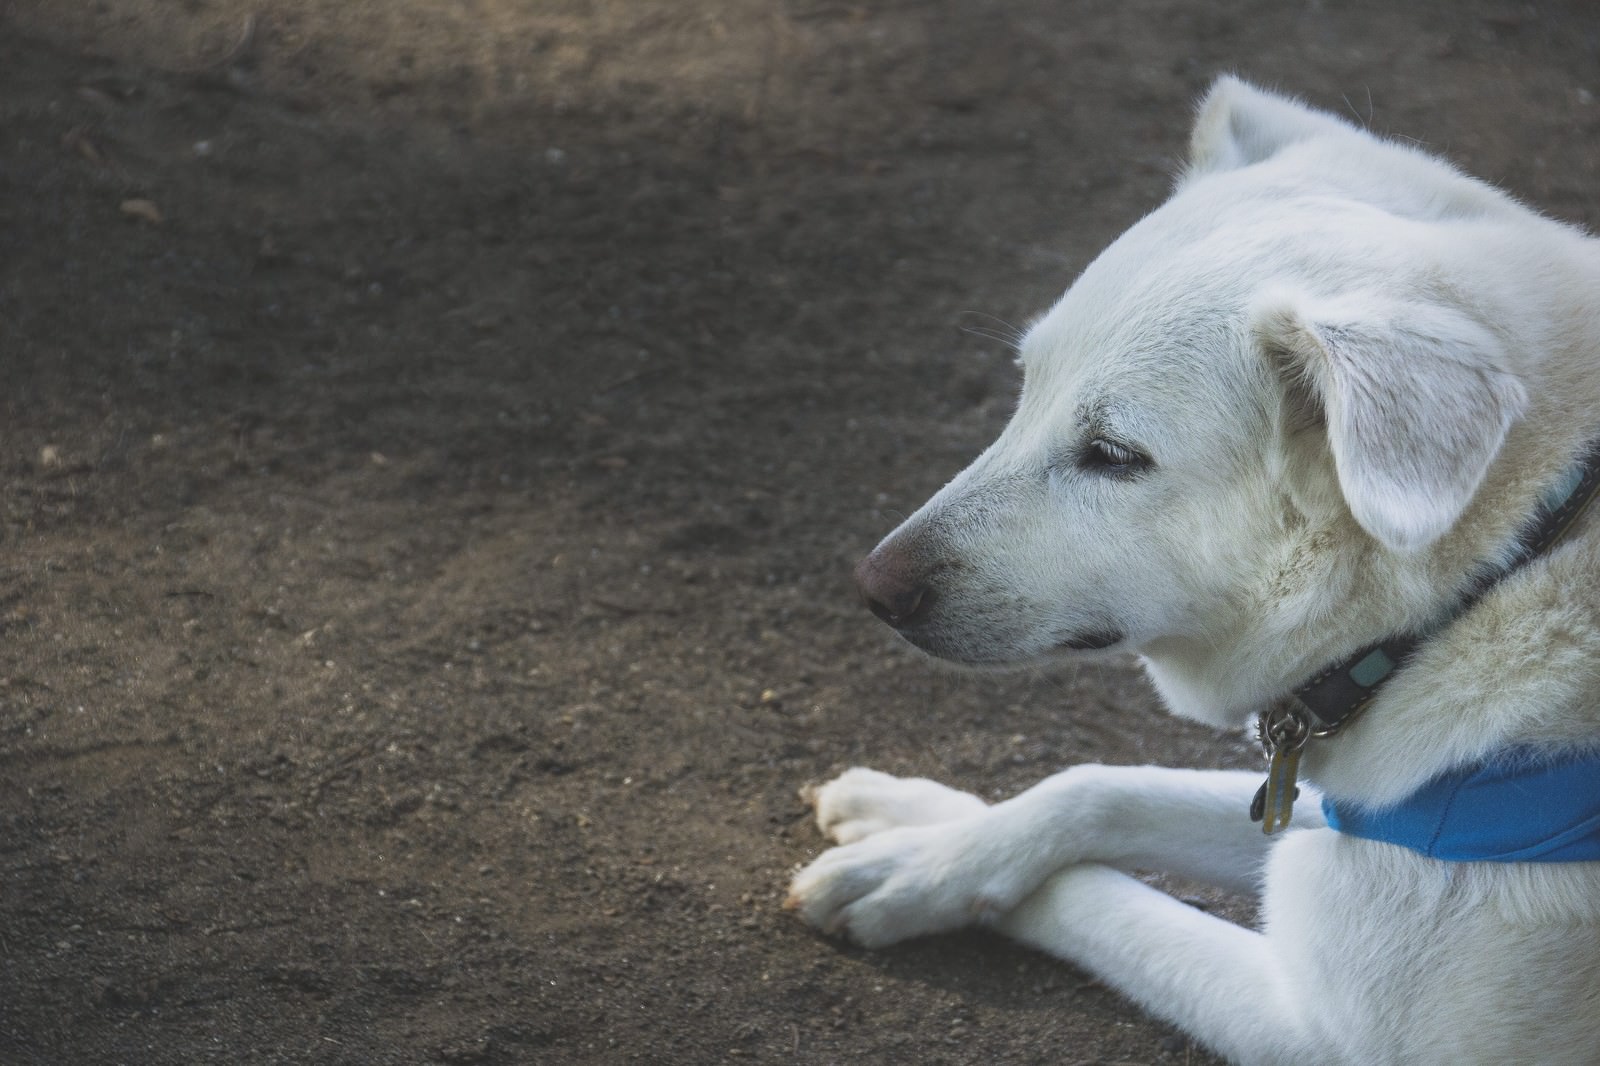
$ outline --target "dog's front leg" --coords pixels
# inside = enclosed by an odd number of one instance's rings
[[[1083,765],[1058,774],[1018,797],[1016,803],[1026,802],[1040,832],[1067,816],[1091,828],[1091,838],[1079,855],[1079,861],[1103,863],[1125,871],[1142,870],[1174,874],[1232,891],[1253,894],[1259,891],[1271,840],[1248,815],[1262,778],[1261,772]],[[1325,825],[1317,793],[1304,785],[1293,816],[1295,828],[1315,828]]]
[[[1213,1050],[1238,1063],[1295,1066],[1344,1061],[1336,1049],[1311,1037],[1306,1010],[1311,1009],[1274,947],[1270,937],[1194,909],[1120,871],[1091,863],[1060,871],[997,922],[997,929],[1010,937],[1075,964],[1115,988],[1153,1014],[1176,1024]]]
[[[1062,868],[1081,861],[1176,873],[1233,889],[1255,889],[1268,843],[1246,814],[1260,777],[1249,773],[1089,765],[1066,770],[1013,799],[987,808],[975,797],[922,781],[908,781],[857,768],[815,791],[813,798],[823,830],[849,844],[826,852],[794,878],[789,901],[811,924],[831,932],[843,932],[867,946],[881,946],[914,936],[950,930],[1005,913]],[[1319,822],[1313,802],[1305,802],[1305,820]]]

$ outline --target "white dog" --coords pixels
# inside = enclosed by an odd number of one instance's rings
[[[1583,463],[1600,431],[1600,242],[1543,218],[1437,159],[1227,78],[1203,102],[1192,137],[1191,160],[1171,199],[1105,250],[1024,339],[1020,407],[998,441],[863,560],[856,577],[872,609],[923,651],[965,664],[1037,663],[1134,650],[1174,713],[1230,728],[1266,713],[1275,787],[1261,797],[1262,773],[1081,765],[995,806],[945,786],[856,768],[810,793],[823,832],[839,843],[794,877],[790,902],[812,925],[874,947],[979,921],[1078,965],[1239,1063],[1600,1063],[1600,523],[1581,514],[1597,477]],[[1261,932],[1195,910],[1128,875],[1154,869],[1261,895]],[[1267,835],[1249,816],[1253,795],[1274,830],[1292,803],[1291,829]]]

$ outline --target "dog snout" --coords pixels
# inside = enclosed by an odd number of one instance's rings
[[[900,555],[880,547],[860,562],[854,572],[855,581],[867,607],[881,620],[898,630],[913,626],[921,617],[925,617],[933,599],[926,575]]]

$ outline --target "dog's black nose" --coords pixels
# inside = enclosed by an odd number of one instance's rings
[[[910,625],[921,608],[926,596],[926,588],[913,588],[902,591],[895,601],[887,602],[864,593],[865,603],[875,616],[889,625],[900,628]]]
[[[903,629],[915,624],[927,611],[933,599],[929,587],[910,572],[901,559],[880,550],[869,555],[858,564],[854,573],[857,586],[869,610],[882,621],[898,629]]]

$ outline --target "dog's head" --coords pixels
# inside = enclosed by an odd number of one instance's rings
[[[1484,496],[1529,493],[1528,476],[1491,490],[1484,485],[1529,405],[1529,378],[1541,347],[1559,342],[1533,294],[1555,251],[1579,239],[1439,161],[1287,100],[1224,78],[1200,107],[1189,167],[1170,200],[1110,246],[1029,331],[1019,353],[1025,382],[1014,418],[988,450],[879,545],[857,568],[857,582],[873,611],[928,654],[968,665],[1022,664],[1118,650],[1139,652],[1174,710],[1213,721],[1234,723],[1332,657],[1440,612],[1483,552],[1516,530],[1520,502],[1500,507],[1508,517],[1468,523]]]

